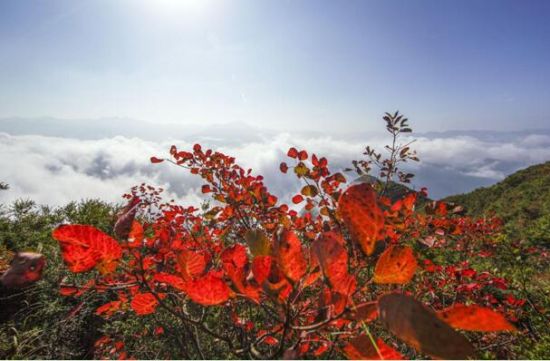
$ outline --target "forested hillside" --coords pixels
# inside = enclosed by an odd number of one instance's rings
[[[550,246],[550,161],[542,164],[535,165],[519,171],[509,176],[502,181],[490,187],[480,188],[470,193],[448,197],[445,201],[464,205],[468,214],[474,216],[489,215],[494,214],[503,220],[507,234],[512,238],[525,238],[534,243],[546,246]]]

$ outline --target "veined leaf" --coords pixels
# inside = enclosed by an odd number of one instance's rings
[[[187,282],[186,287],[186,292],[190,299],[195,302],[204,306],[220,305],[230,299],[233,293],[220,276],[213,271],[209,271],[206,275]]]
[[[456,304],[437,313],[438,317],[454,328],[470,331],[481,331],[485,332],[504,331],[514,331],[517,329],[511,324],[499,313],[488,308],[475,305],[470,305]]]
[[[203,275],[205,271],[210,260],[210,254],[205,251],[195,251],[188,249],[186,249],[181,251],[177,258],[178,266],[183,279],[188,280]]]
[[[344,241],[340,234],[333,232],[325,232],[312,245],[313,250],[316,255],[323,273],[329,284],[334,291],[341,293],[345,295],[349,295],[355,291],[356,283],[355,278],[348,273],[348,256],[346,250],[343,245]]]
[[[353,239],[359,243],[365,254],[369,255],[373,253],[376,241],[382,237],[384,222],[384,216],[382,210],[378,207],[376,194],[372,187],[366,183],[363,183],[351,186],[340,196],[338,204],[338,213],[345,223]]]
[[[63,258],[68,267],[71,271],[76,273],[89,271],[99,264],[100,272],[107,273],[113,271],[122,255],[122,249],[116,240],[92,226],[84,225],[61,225],[53,231],[52,235],[60,244]]]
[[[130,305],[135,312],[139,315],[145,315],[153,313],[155,311],[158,304],[158,300],[154,296],[152,293],[137,293],[133,298]]]
[[[406,246],[397,246],[391,245],[381,255],[376,264],[374,274],[374,282],[381,284],[407,284],[413,277],[417,267],[417,262],[412,249]]]
[[[276,241],[274,245],[274,252],[279,268],[287,278],[294,282],[298,281],[303,277],[306,272],[307,266],[300,240],[294,232],[284,229],[276,238]]]

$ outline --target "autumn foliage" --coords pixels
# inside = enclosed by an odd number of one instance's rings
[[[88,282],[80,285],[65,281],[60,285],[63,296],[81,297],[89,292],[104,292],[111,295],[111,301],[99,307],[95,313],[104,317],[148,317],[160,336],[180,338],[187,358],[214,357],[204,345],[209,340],[215,342],[217,350],[233,358],[306,358],[397,359],[415,356],[454,359],[476,358],[476,350],[468,335],[458,330],[481,332],[516,331],[513,324],[521,310],[521,303],[508,297],[505,281],[490,273],[469,268],[469,260],[491,256],[496,246],[491,238],[500,227],[496,220],[476,220],[464,217],[453,207],[440,202],[430,202],[418,208],[419,193],[412,192],[396,201],[381,193],[379,187],[366,183],[351,184],[342,173],[333,173],[326,158],[294,148],[288,150],[289,161],[279,165],[282,173],[292,173],[304,182],[300,193],[292,197],[292,206],[283,203],[266,188],[262,177],[238,166],[233,157],[196,145],[189,152],[171,147],[169,159],[151,158],[152,163],[170,162],[204,179],[202,191],[212,202],[200,209],[161,202],[160,190],[144,185],[136,187],[127,196],[130,205],[120,214],[115,237],[86,225],[61,225],[52,234],[59,243],[67,269],[73,273],[89,272]],[[108,357],[130,357],[121,345],[107,335],[96,343],[100,348],[112,343]],[[454,251],[456,263],[439,265],[434,256],[442,247]]]

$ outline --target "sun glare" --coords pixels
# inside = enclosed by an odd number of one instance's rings
[[[175,16],[189,16],[194,17],[203,14],[205,11],[209,2],[208,0],[147,0],[147,6],[149,7],[149,11],[160,16],[168,17]]]

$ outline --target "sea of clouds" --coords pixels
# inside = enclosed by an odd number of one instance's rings
[[[241,125],[211,127],[182,137],[175,136],[176,132],[162,140],[142,134],[130,136],[106,136],[99,133],[96,137],[73,135],[68,127],[57,136],[33,134],[31,130],[21,131],[0,128],[0,180],[11,185],[9,190],[0,192],[0,203],[8,204],[17,199],[31,199],[40,204],[62,205],[75,200],[97,198],[107,201],[122,202],[121,196],[133,186],[144,182],[165,188],[165,197],[186,204],[199,205],[203,197],[199,190],[203,183],[200,177],[191,175],[185,170],[168,163],[150,164],[150,156],[166,157],[172,144],[183,150],[189,150],[197,142],[235,157],[241,166],[253,169],[254,173],[264,175],[266,184],[281,200],[286,201],[299,190],[300,184],[294,176],[279,172],[279,163],[287,159],[285,154],[289,147],[294,146],[328,158],[332,170],[340,171],[349,166],[352,159],[361,159],[366,144],[381,149],[388,140],[386,136],[362,134],[306,134],[260,130]],[[478,187],[492,185],[520,168],[550,160],[550,131],[509,133],[485,132],[453,132],[417,134],[413,148],[417,150],[421,162],[407,166],[415,175],[413,188],[428,187],[431,196],[437,198],[470,191]],[[350,181],[355,178],[352,173],[348,173]]]

